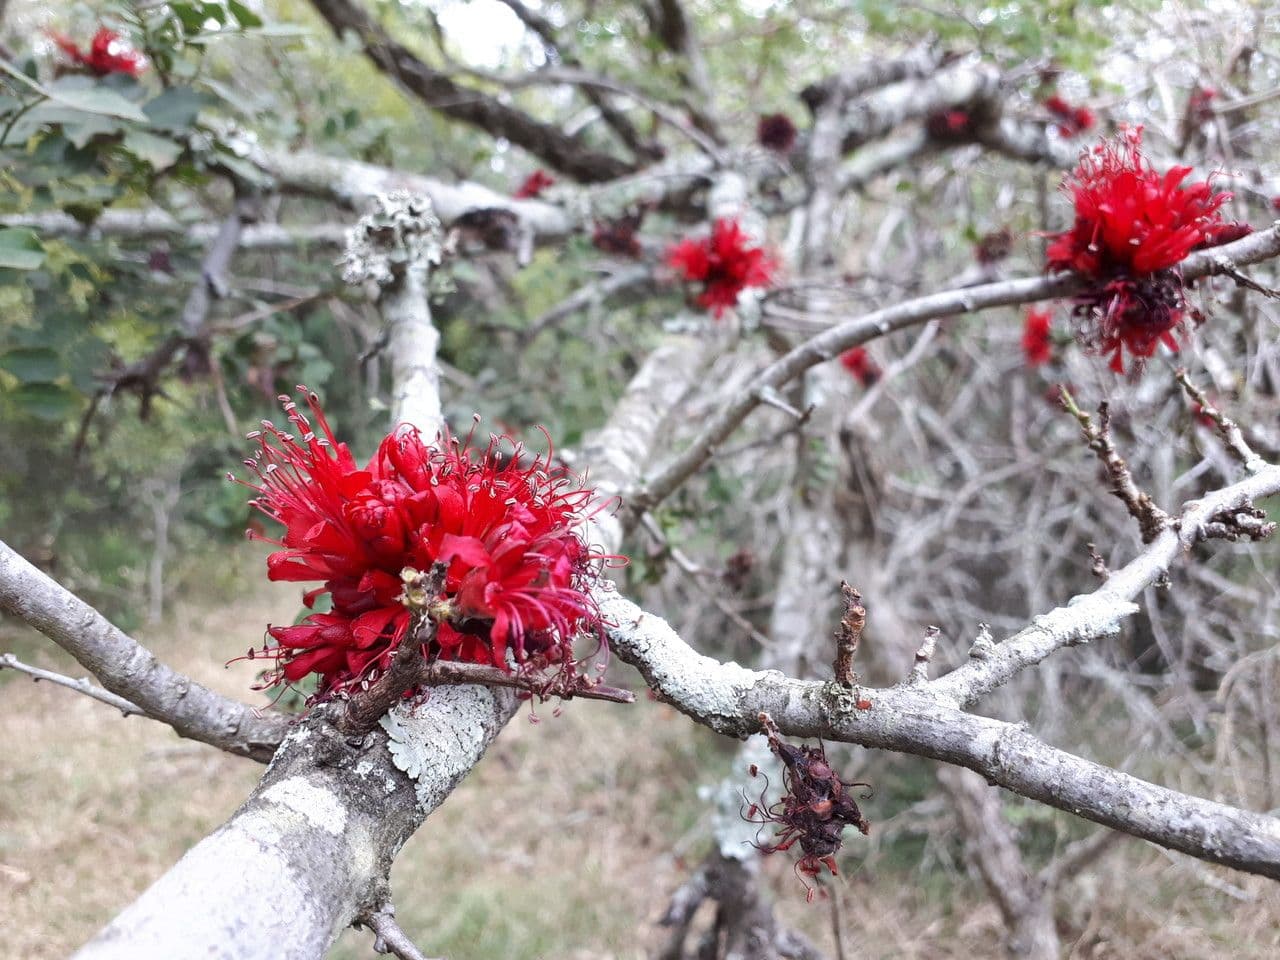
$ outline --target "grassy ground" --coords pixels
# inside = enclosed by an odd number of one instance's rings
[[[729,768],[729,746],[660,705],[644,701],[629,710],[593,703],[570,704],[558,718],[545,706],[536,725],[521,713],[478,769],[406,847],[392,874],[401,922],[429,954],[457,959],[500,957],[644,957],[662,935],[655,925],[669,894],[701,854],[702,812],[695,792]],[[65,957],[234,809],[256,780],[258,766],[179,739],[157,724],[117,716],[109,708],[48,684],[35,684],[5,672],[0,684],[0,959]],[[1269,958],[1280,956],[1280,894],[1274,884],[1177,862],[1135,842],[1120,844],[1062,897],[1062,930],[1072,958]],[[949,864],[948,837],[911,832],[906,806],[883,792],[867,808],[881,829],[876,843],[852,842],[841,887],[842,919],[851,958],[965,958],[999,956],[1000,919],[975,882]],[[253,641],[260,624],[292,618],[297,601],[287,587],[251,586],[247,577],[225,604],[183,601],[163,625],[140,633],[162,658],[216,689],[245,698],[254,666],[221,664]],[[808,905],[781,855],[766,864],[787,919],[830,948],[831,901]],[[0,647],[46,667],[76,671],[41,639],[0,624]],[[347,931],[333,953],[342,959],[374,957],[368,933]]]

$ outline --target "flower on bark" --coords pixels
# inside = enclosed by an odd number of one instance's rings
[[[1073,137],[1089,130],[1095,125],[1096,119],[1093,111],[1086,107],[1074,107],[1058,94],[1055,93],[1044,100],[1043,105],[1053,117],[1057,131],[1064,137]]]
[[[514,199],[532,199],[540,197],[544,191],[555,184],[555,179],[543,170],[537,169],[528,175],[514,194]]]
[[[269,580],[317,583],[303,597],[310,609],[324,593],[331,597],[331,610],[312,613],[297,625],[268,627],[275,644],[249,653],[276,661],[263,685],[293,683],[312,673],[319,677],[316,701],[361,690],[383,673],[422,611],[437,623],[434,638],[422,648],[425,657],[492,665],[511,672],[555,666],[574,671],[573,639],[581,632],[603,637],[599,611],[589,591],[604,558],[590,549],[577,531],[593,494],[577,476],[540,455],[529,460],[522,447],[496,437],[480,452],[446,433],[429,445],[415,428],[403,425],[386,437],[363,468],[332,432],[314,393],[305,397],[318,431],[290,398],[281,397],[293,433],[264,421],[262,430],[249,435],[259,447],[246,463],[257,479],[246,483],[258,494],[250,504],[284,527],[277,540],[250,531],[249,536],[281,547],[266,559]],[[443,583],[437,596],[413,597],[406,584],[420,584],[437,563],[443,566]]]
[[[632,258],[639,258],[643,252],[637,234],[647,212],[644,207],[628,211],[618,217],[595,221],[592,235],[592,243],[595,248],[610,255]]]
[[[1029,308],[1026,313],[1021,343],[1027,365],[1034,367],[1045,365],[1053,359],[1052,322],[1052,311]]]
[[[716,221],[709,236],[687,239],[669,248],[666,257],[667,264],[678,272],[684,280],[702,285],[695,302],[700,306],[711,311],[718,320],[727,309],[735,307],[742,291],[748,288],[761,288],[770,286],[777,264],[763,248],[754,244],[735,219],[721,219]]]
[[[757,139],[760,145],[777,153],[786,154],[792,150],[797,139],[798,131],[793,121],[785,113],[776,113],[760,116],[757,129]]]
[[[883,371],[871,356],[865,347],[853,347],[840,355],[840,364],[864,387],[870,387],[880,380]]]
[[[84,67],[99,76],[122,72],[136,78],[142,73],[148,62],[143,54],[131,48],[118,33],[106,27],[100,27],[93,36],[88,50],[84,51],[70,38],[62,34],[54,33],[49,35],[66,56],[77,66]]]
[[[1083,323],[1081,334],[1086,346],[1110,358],[1111,369],[1123,373],[1125,350],[1140,361],[1153,355],[1159,343],[1177,351],[1176,331],[1181,329],[1188,311],[1183,281],[1176,267],[1191,251],[1236,240],[1252,231],[1247,224],[1224,222],[1219,211],[1232,194],[1215,192],[1207,180],[1184,183],[1192,168],[1179,165],[1162,174],[1153,168],[1142,152],[1142,129],[1136,126],[1084,153],[1077,168],[1062,185],[1074,201],[1075,221],[1071,228],[1052,237],[1046,253],[1047,271],[1071,271],[1091,283],[1088,289],[1076,297],[1075,315]]]

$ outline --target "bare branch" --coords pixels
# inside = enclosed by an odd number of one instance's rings
[[[181,736],[213,745],[226,751],[264,761],[269,760],[284,735],[288,721],[282,716],[267,714],[217,694],[158,661],[148,650],[114,626],[103,616],[33,566],[4,543],[0,542],[0,608],[23,620],[58,644],[94,675],[107,690],[131,702],[152,719],[168,724]]]
[[[593,150],[579,139],[567,135],[556,125],[542,122],[477,89],[462,86],[424,62],[410,50],[397,42],[354,0],[312,0],[312,5],[338,36],[350,31],[360,39],[364,52],[376,67],[431,109],[451,118],[473,126],[490,135],[504,137],[542,160],[554,169],[583,182],[607,181],[630,172],[634,166],[610,155]]]
[[[1216,426],[1226,446],[1240,461],[1248,472],[1255,473],[1265,468],[1265,463],[1252,449],[1244,437],[1238,425],[1232,420],[1224,415],[1190,379],[1185,368],[1179,368],[1175,375],[1178,382],[1198,408],[1198,412],[1211,419]]]
[[[395,911],[391,904],[387,902],[381,909],[362,915],[358,922],[370,928],[375,934],[374,950],[378,953],[392,955],[402,960],[429,960],[416,946],[399,925],[395,918]]]
[[[44,680],[76,691],[115,708],[125,716],[138,715],[146,715],[144,711],[128,700],[118,696],[92,683],[88,677],[76,679],[57,673],[23,663],[12,653],[0,654],[0,669],[8,668],[31,676],[35,682]]]
[[[651,509],[692,476],[760,403],[758,392],[763,386],[778,389],[808,369],[875,338],[931,320],[980,310],[1070,296],[1084,288],[1084,281],[1070,274],[1060,274],[1048,277],[1030,277],[941,292],[896,304],[840,323],[808,339],[759,372],[734,398],[712,416],[688,448],[655,474],[645,485],[632,488],[625,499],[631,511]],[[1280,227],[1274,226],[1222,247],[1193,254],[1182,263],[1184,280],[1191,281],[1215,273],[1220,258],[1239,266],[1258,262],[1280,255]]]

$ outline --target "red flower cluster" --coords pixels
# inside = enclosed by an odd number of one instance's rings
[[[1026,313],[1021,343],[1026,361],[1029,366],[1036,367],[1049,363],[1052,359],[1052,312],[1048,310],[1038,310],[1030,307]]]
[[[757,140],[761,146],[781,154],[790,153],[797,139],[798,132],[794,123],[786,114],[777,113],[761,116],[758,123]]]
[[[555,184],[555,179],[544,171],[539,169],[528,175],[514,194],[514,199],[529,199],[538,198],[548,188]]]
[[[1126,349],[1137,358],[1151,357],[1160,342],[1177,351],[1178,345],[1172,332],[1181,325],[1187,305],[1181,276],[1174,269],[1191,251],[1236,240],[1250,232],[1249,225],[1222,221],[1218,210],[1232,195],[1214,192],[1208,181],[1182,185],[1191,168],[1178,166],[1163,174],[1153,169],[1141,150],[1141,127],[1137,127],[1084,153],[1078,167],[1063,185],[1073,198],[1076,219],[1071,229],[1053,237],[1045,256],[1048,271],[1069,270],[1092,282],[1092,287],[1077,298],[1076,315],[1089,325],[1084,334],[1086,345],[1111,358],[1111,369],[1124,371],[1123,353]]]
[[[333,599],[331,611],[312,613],[299,625],[268,628],[277,644],[257,653],[277,661],[265,684],[296,682],[311,672],[319,676],[318,700],[350,692],[376,680],[410,630],[413,616],[405,601],[403,574],[445,565],[443,590],[425,606],[437,626],[435,640],[423,650],[426,657],[489,664],[508,670],[556,664],[575,669],[571,643],[579,631],[601,632],[599,614],[588,590],[603,558],[594,555],[576,531],[592,492],[573,475],[538,456],[523,465],[521,445],[503,453],[496,437],[479,456],[447,434],[434,446],[424,443],[418,431],[405,425],[385,438],[366,467],[359,467],[347,447],[335,438],[313,393],[306,400],[322,435],[286,396],[281,399],[297,437],[264,421],[254,458],[245,462],[259,482],[246,484],[259,494],[251,505],[285,527],[277,541],[250,531],[250,536],[282,547],[267,558],[269,580],[320,583],[303,596],[308,608],[325,592]]]
[[[1056,128],[1063,137],[1074,137],[1092,128],[1096,121],[1094,113],[1088,107],[1073,107],[1056,93],[1043,100],[1043,105],[1054,118]]]
[[[882,371],[878,364],[871,358],[865,347],[854,347],[839,355],[841,364],[863,387],[870,387],[880,380]]]
[[[968,111],[957,109],[935,112],[927,117],[925,123],[926,129],[930,136],[937,140],[946,141],[967,141],[973,138],[973,117]]]
[[[666,263],[679,272],[686,281],[700,283],[703,289],[696,299],[699,305],[714,312],[716,318],[722,317],[725,311],[736,306],[741,291],[750,287],[766,287],[771,283],[776,264],[763,248],[751,244],[750,239],[735,219],[716,220],[709,237],[687,239],[671,247],[666,254]]]
[[[596,221],[592,235],[592,243],[599,250],[610,255],[634,258],[638,258],[643,252],[636,233],[643,222],[646,210],[642,208],[637,210],[630,211],[616,218]]]
[[[784,793],[780,800],[772,804],[766,802],[767,782],[758,800],[750,803],[742,817],[750,823],[778,825],[774,844],[756,841],[753,845],[764,854],[785,851],[798,842],[803,853],[795,865],[796,872],[806,887],[806,900],[813,901],[814,893],[804,876],[817,877],[824,865],[833,876],[839,874],[834,856],[842,845],[845,826],[854,826],[864,835],[870,834],[870,826],[848,789],[868,784],[843,781],[833,770],[822,747],[795,747],[782,740],[768,715],[760,714],[771,749],[784,765]],[[754,764],[749,771],[753,777],[760,773]]]
[[[147,61],[142,54],[130,48],[117,32],[101,26],[92,38],[88,52],[83,52],[74,41],[62,34],[49,34],[57,45],[77,66],[85,67],[100,77],[114,73],[125,73],[135,78],[145,69]]]

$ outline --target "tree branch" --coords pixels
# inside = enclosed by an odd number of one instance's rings
[[[287,730],[288,718],[265,713],[219,695],[158,661],[150,652],[110,623],[102,615],[53,581],[0,541],[0,608],[24,621],[57,643],[95,676],[107,690],[131,702],[152,719],[168,724],[181,736],[213,745],[229,752],[263,761],[269,760]]]
[[[86,677],[76,679],[54,672],[35,667],[22,662],[12,653],[0,654],[0,670],[7,668],[29,675],[36,681],[44,680],[73,690],[113,707],[121,712],[124,716],[141,715],[146,716],[145,712],[130,701],[94,684]]]
[[[558,126],[541,122],[481,91],[458,84],[443,73],[432,68],[404,46],[398,43],[353,0],[312,0],[312,5],[338,36],[350,30],[358,36],[366,55],[377,68],[430,108],[446,116],[475,127],[492,136],[504,137],[542,160],[554,169],[582,182],[597,182],[610,180],[634,170],[635,166],[613,156],[593,150],[576,137],[566,136]]]
[[[644,512],[663,500],[699,469],[759,404],[762,389],[778,389],[815,365],[831,359],[850,348],[930,320],[997,307],[1068,297],[1085,288],[1085,282],[1070,273],[1050,276],[1021,278],[937,293],[899,303],[839,323],[801,343],[750,379],[741,392],[711,417],[689,447],[652,476],[645,485],[633,487],[624,498],[630,511]],[[1186,282],[1221,273],[1226,269],[1255,263],[1280,255],[1280,226],[1272,226],[1228,245],[1192,254],[1181,265]]]

